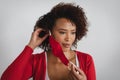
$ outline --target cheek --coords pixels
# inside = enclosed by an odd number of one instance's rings
[[[72,38],[72,42],[74,42],[76,37],[74,35]]]
[[[73,40],[75,40],[76,36],[75,34],[71,34],[71,37],[69,37]]]
[[[63,40],[63,37],[57,36],[56,35],[55,40],[58,41],[60,44]]]
[[[53,36],[57,42],[58,41],[60,44],[63,40],[63,36],[62,38],[56,31],[55,33],[54,31]]]

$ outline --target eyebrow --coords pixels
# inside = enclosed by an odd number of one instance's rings
[[[59,29],[57,30],[68,31],[65,29]],[[74,29],[72,30],[70,31],[77,31]]]

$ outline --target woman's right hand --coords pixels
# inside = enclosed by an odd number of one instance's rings
[[[85,75],[84,71],[79,68],[71,62],[68,64],[68,70],[70,70],[70,77],[71,79],[69,80],[87,80],[87,76]]]
[[[47,38],[49,34],[47,34],[43,37],[41,38],[40,39],[39,34],[41,31],[45,31],[43,29],[39,28],[37,29],[32,33],[31,38],[28,44],[28,46],[32,48],[33,50],[38,46]]]

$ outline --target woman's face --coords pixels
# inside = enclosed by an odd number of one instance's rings
[[[69,51],[72,45],[75,40],[76,34],[76,27],[74,23],[73,23],[69,20],[65,18],[60,18],[58,19],[57,19],[54,28],[53,26],[52,35],[54,36],[55,40],[57,40],[60,44],[64,52]]]

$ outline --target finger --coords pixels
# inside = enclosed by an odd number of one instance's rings
[[[70,62],[68,64],[68,70],[70,71],[69,76],[70,80],[76,80],[76,79],[73,73],[73,68],[72,67],[73,65],[72,64],[74,63]]]
[[[72,65],[69,61],[68,66],[68,70],[71,71],[72,67]]]
[[[36,27],[34,31],[39,30],[37,29],[43,30],[43,28]]]
[[[82,79],[84,77],[79,73],[80,72],[76,70],[77,67],[76,66],[72,64],[72,70],[74,77],[78,79]]]
[[[45,40],[49,35],[50,34],[47,34],[41,39]]]
[[[80,72],[79,73],[79,74],[84,75],[85,74],[82,70],[77,67],[76,66],[76,71]]]
[[[75,75],[71,73],[70,78],[70,80],[79,80],[74,76]]]
[[[77,73],[82,74],[83,76],[84,72],[74,64],[71,62],[71,64],[75,67],[75,71],[77,71]]]
[[[35,31],[35,35],[39,36],[39,38],[41,38],[45,39],[47,36],[46,34],[50,34],[48,32],[41,28],[39,28]],[[45,37],[45,35],[46,35],[46,36]],[[44,37],[45,38],[43,38],[43,37]]]
[[[41,28],[39,28],[35,30],[35,34],[37,34],[37,35],[42,31],[44,30]]]
[[[70,71],[69,76],[69,80],[76,80],[76,78],[73,73],[74,72]]]

